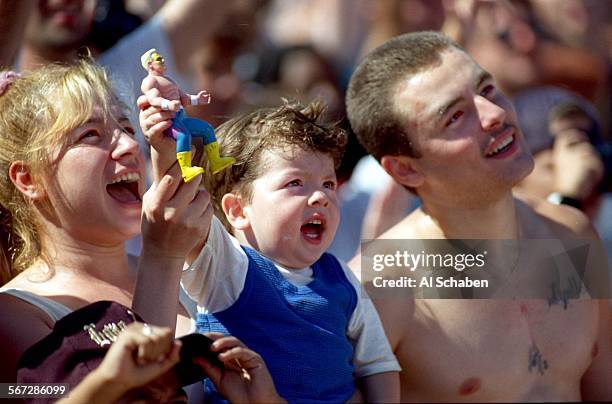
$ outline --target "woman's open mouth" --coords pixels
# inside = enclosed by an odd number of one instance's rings
[[[134,172],[125,174],[119,176],[106,186],[108,194],[114,199],[122,203],[138,203],[142,202],[142,198],[140,194],[139,188],[140,174]]]

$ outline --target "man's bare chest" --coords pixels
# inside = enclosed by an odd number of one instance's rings
[[[403,368],[403,385],[407,385],[412,392],[432,393],[440,399],[454,399],[495,400],[504,397],[515,400],[529,395],[532,390],[546,390],[545,396],[568,397],[569,391],[554,391],[557,387],[579,386],[578,382],[591,361],[593,352],[598,348],[594,344],[597,326],[596,311],[590,301],[571,301],[569,305],[551,304],[544,300],[519,301],[461,300],[440,300],[416,300],[413,317],[407,321],[404,337],[396,353]]]

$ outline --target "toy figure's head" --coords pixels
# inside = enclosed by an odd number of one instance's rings
[[[154,72],[163,75],[166,69],[165,64],[165,59],[154,47],[146,52],[141,56],[141,63],[144,69],[150,72]]]

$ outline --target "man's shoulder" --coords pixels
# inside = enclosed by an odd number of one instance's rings
[[[379,236],[378,239],[395,240],[417,239],[434,238],[431,234],[427,234],[429,229],[423,221],[424,215],[421,209],[416,209],[392,227]]]
[[[517,205],[521,213],[524,228],[528,228],[527,237],[536,238],[562,238],[593,239],[598,238],[597,234],[589,219],[584,213],[577,209],[566,205],[554,205],[543,199],[528,197],[522,195],[517,197]]]

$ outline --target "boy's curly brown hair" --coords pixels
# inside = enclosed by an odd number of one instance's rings
[[[266,168],[263,156],[264,151],[283,151],[297,148],[310,151],[323,153],[332,157],[336,168],[339,166],[348,138],[346,132],[335,123],[324,123],[322,117],[324,109],[321,103],[315,102],[305,106],[293,101],[284,100],[283,106],[273,108],[263,108],[231,119],[217,128],[216,133],[222,155],[232,156],[237,160],[232,167],[204,180],[214,202],[215,213],[231,233],[231,228],[221,207],[221,199],[226,193],[233,192],[237,193],[249,203],[252,197],[252,183],[264,173]]]

